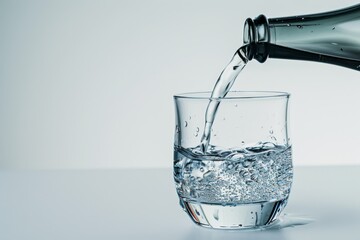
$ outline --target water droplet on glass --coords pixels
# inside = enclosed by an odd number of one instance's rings
[[[194,135],[196,137],[198,137],[198,132],[195,132]]]
[[[200,169],[201,172],[204,172],[204,168],[202,166]]]
[[[274,133],[273,130],[270,130],[269,133],[272,134]]]
[[[241,144],[245,144],[245,142],[243,141],[241,141]]]
[[[189,120],[191,120],[191,116],[189,116]]]
[[[219,210],[218,209],[214,211],[213,215],[214,219],[218,221],[219,219]]]
[[[186,121],[185,120],[184,127],[187,127],[188,126],[188,122]]]
[[[196,213],[199,217],[200,215],[200,214],[196,208],[195,210]]]
[[[199,132],[199,127],[197,127],[196,130],[196,132]]]
[[[191,189],[190,190],[190,196],[194,198],[197,198],[198,196],[197,192],[195,191],[197,190]]]

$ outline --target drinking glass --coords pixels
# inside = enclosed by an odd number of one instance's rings
[[[288,106],[289,94],[284,92],[254,91],[234,91],[228,93],[226,97],[219,99],[210,99],[211,92],[202,92],[181,94],[174,96],[176,119],[174,146],[174,179],[181,206],[195,223],[204,227],[224,229],[251,229],[262,228],[274,223],[287,202],[292,184],[293,174],[291,146],[288,128]],[[205,113],[209,102],[217,102],[218,106],[214,120],[212,124],[209,144],[205,150],[201,143],[205,122]]]

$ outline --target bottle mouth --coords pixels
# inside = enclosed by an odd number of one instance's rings
[[[243,43],[246,45],[248,45],[252,43],[255,43],[255,39],[254,38],[255,34],[254,29],[255,29],[254,22],[251,18],[247,18],[244,24],[243,37]]]
[[[244,44],[259,43],[268,43],[270,40],[269,23],[267,18],[263,15],[259,15],[259,16],[253,19],[249,18],[246,19],[244,26],[244,33],[243,40]]]
[[[270,37],[269,24],[267,19],[264,15],[260,15],[253,19],[249,18],[245,20],[243,35],[243,43],[248,46],[246,55],[249,60],[253,59],[253,58],[262,63],[265,62],[269,54],[268,45],[270,41]]]

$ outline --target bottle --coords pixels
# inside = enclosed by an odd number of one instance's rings
[[[249,18],[245,21],[244,28],[244,45],[246,45],[246,55],[249,60],[254,59],[262,63],[268,58],[303,60],[322,62],[342,66],[360,71],[360,3],[354,6],[334,11],[316,14],[278,18],[271,18],[267,19],[263,14],[254,19]]]

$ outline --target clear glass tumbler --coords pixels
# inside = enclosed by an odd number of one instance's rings
[[[279,214],[286,205],[292,184],[293,172],[290,137],[288,131],[288,106],[289,94],[282,92],[241,92],[229,92],[226,98],[218,99],[210,99],[211,92],[189,93],[174,96],[175,104],[176,121],[174,151],[174,178],[181,206],[196,224],[206,227],[226,229],[243,229],[262,228],[275,222]],[[219,105],[211,128],[210,141],[206,149],[200,146],[205,124],[205,112],[210,101],[217,101]]]

